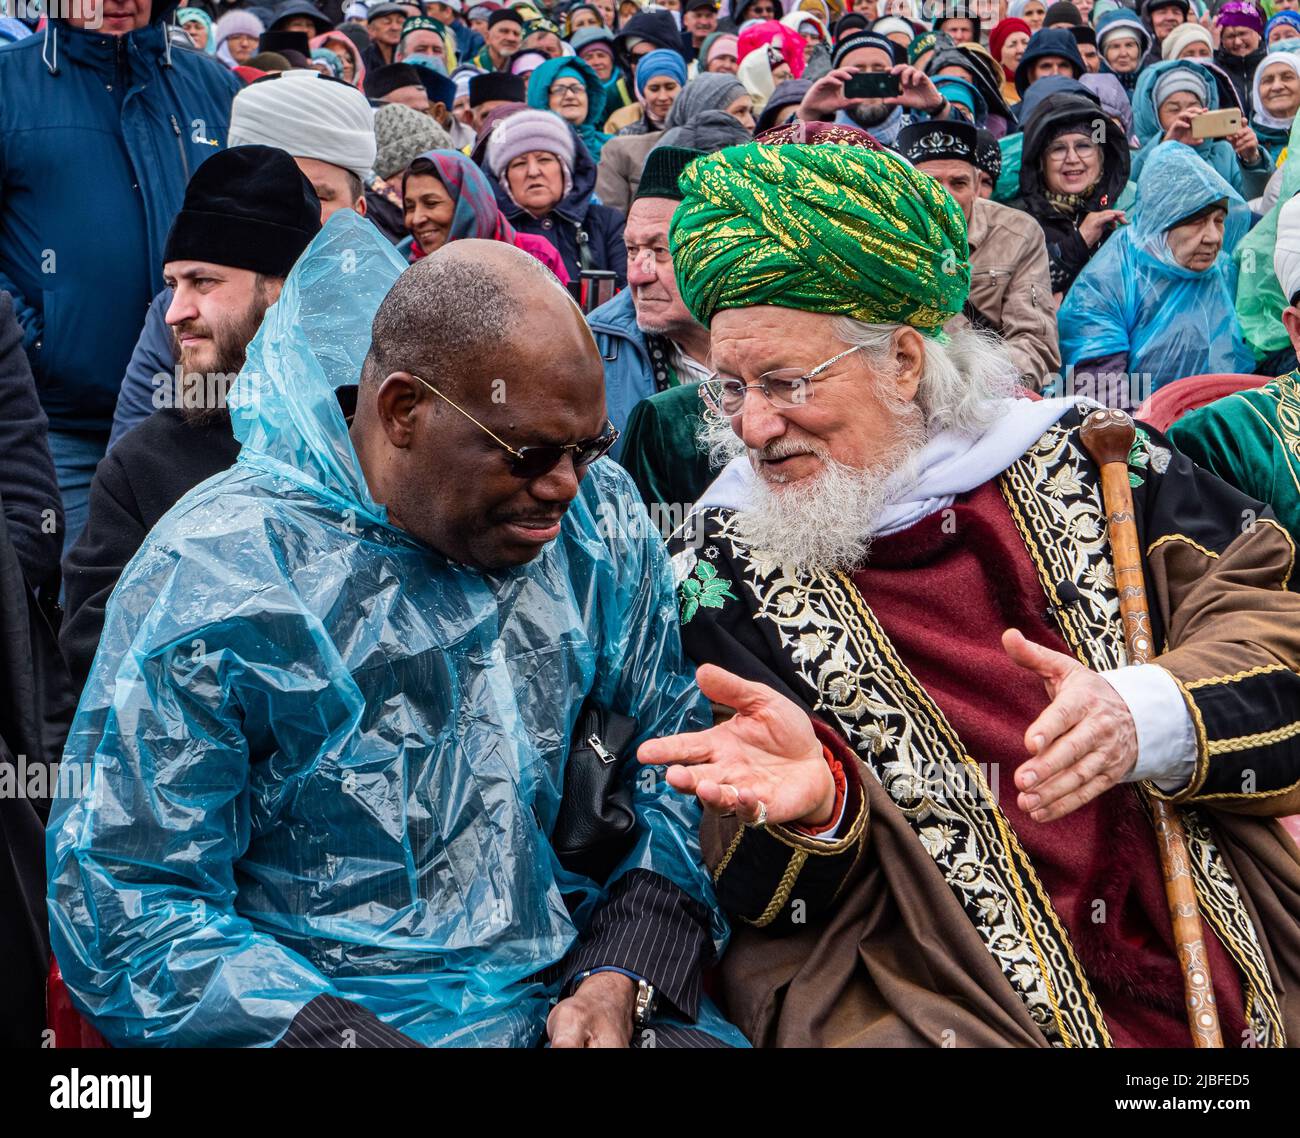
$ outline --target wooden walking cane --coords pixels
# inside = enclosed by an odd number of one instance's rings
[[[1121,409],[1096,410],[1086,418],[1080,431],[1083,444],[1100,469],[1104,503],[1129,665],[1147,663],[1154,651],[1127,461],[1136,434],[1133,420]],[[1178,958],[1183,974],[1188,1021],[1196,1048],[1219,1048],[1223,1045],[1184,829],[1176,809],[1165,800],[1149,796]]]

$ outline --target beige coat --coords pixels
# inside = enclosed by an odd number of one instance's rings
[[[971,284],[969,302],[1001,335],[1028,388],[1039,391],[1061,365],[1056,320],[1056,306],[1051,289],[1048,256],[1041,228],[1029,214],[982,198],[976,201],[967,232],[971,252]],[[945,326],[949,333],[970,324],[965,315],[957,315]]]
[[[597,173],[595,192],[602,204],[621,211],[625,216],[638,187],[646,158],[662,137],[663,132],[651,132],[643,135],[620,136],[611,139],[603,147]]]

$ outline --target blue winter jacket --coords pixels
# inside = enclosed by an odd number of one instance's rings
[[[169,404],[167,399],[175,390],[174,374],[178,363],[171,329],[166,324],[165,317],[173,298],[172,289],[164,287],[149,306],[144,322],[126,369],[117,398],[108,447],[110,451],[126,433],[151,416],[154,411]]]
[[[149,26],[119,37],[90,32],[53,19],[42,33],[0,48],[0,287],[12,295],[41,400],[53,430],[109,430],[119,386],[150,302],[161,287],[162,247],[192,171],[225,144],[231,101],[240,83],[222,64],[200,53],[169,47],[165,30],[176,4],[163,0]]]
[[[604,362],[607,416],[617,429],[624,431],[631,412],[637,403],[655,393],[654,371],[644,333],[637,326],[632,290],[626,287],[610,300],[590,313],[587,320]],[[610,454],[617,460],[623,446],[621,438]]]

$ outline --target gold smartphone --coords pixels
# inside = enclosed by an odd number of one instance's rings
[[[1200,140],[1226,138],[1242,130],[1242,121],[1240,109],[1235,108],[1206,111],[1197,115],[1191,120],[1191,130],[1193,138]]]

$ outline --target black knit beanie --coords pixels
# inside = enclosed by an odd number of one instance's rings
[[[199,261],[248,270],[279,278],[287,276],[292,266],[320,230],[320,202],[311,184],[285,150],[259,145],[245,145],[222,150],[203,162],[188,183],[181,209],[174,220],[165,245],[163,261]]]

